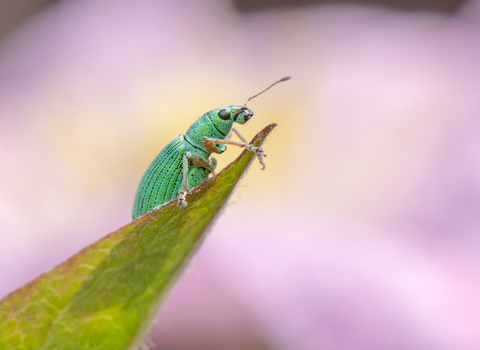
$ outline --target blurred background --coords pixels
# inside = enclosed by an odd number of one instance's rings
[[[255,162],[187,270],[170,295],[149,338],[153,349],[183,350],[196,349],[271,350],[350,349],[471,350],[480,349],[480,29],[480,2],[452,1],[176,0],[1,0],[0,5],[0,298],[56,265],[79,250],[129,222],[134,194],[144,170],[166,143],[185,130],[206,111],[223,105],[238,104],[287,74],[293,78],[249,103],[256,117],[240,129],[248,139],[271,121],[279,124],[264,147],[268,155],[265,172]],[[217,159],[223,167],[235,158],[240,150],[231,148]]]

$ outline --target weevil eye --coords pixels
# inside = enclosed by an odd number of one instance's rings
[[[229,110],[225,109],[223,109],[218,112],[218,116],[223,120],[227,120],[230,119],[230,114]]]

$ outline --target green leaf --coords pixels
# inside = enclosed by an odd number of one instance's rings
[[[174,201],[169,202],[86,248],[54,269],[9,295],[0,302],[0,349],[30,349],[35,350],[58,349],[134,349],[141,342],[167,293],[205,237],[206,231],[225,203],[239,180],[254,158],[253,151],[244,151],[238,158],[217,175],[187,194],[188,207],[182,212]],[[259,147],[277,124],[271,124],[258,133],[251,142]]]

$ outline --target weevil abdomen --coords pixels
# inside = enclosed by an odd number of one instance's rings
[[[157,206],[178,197],[182,183],[183,171],[183,159],[185,152],[193,150],[200,155],[208,159],[209,153],[196,149],[186,141],[184,135],[180,135],[170,142],[158,155],[150,165],[143,176],[138,188],[135,198],[132,213],[132,218],[135,219],[144,214],[150,211]],[[207,180],[210,172],[206,169],[197,167],[190,167],[188,174],[189,182],[193,188]]]

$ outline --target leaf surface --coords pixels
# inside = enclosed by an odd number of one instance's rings
[[[167,293],[205,237],[208,228],[226,202],[239,180],[255,157],[253,151],[244,151],[238,158],[218,174],[187,194],[188,207],[181,211],[174,200],[165,204],[84,249],[51,271],[42,275],[24,287],[15,291],[0,301],[0,349],[58,350],[63,349],[135,349],[148,331],[162,301]],[[259,147],[277,124],[270,124],[256,135],[251,142]]]

